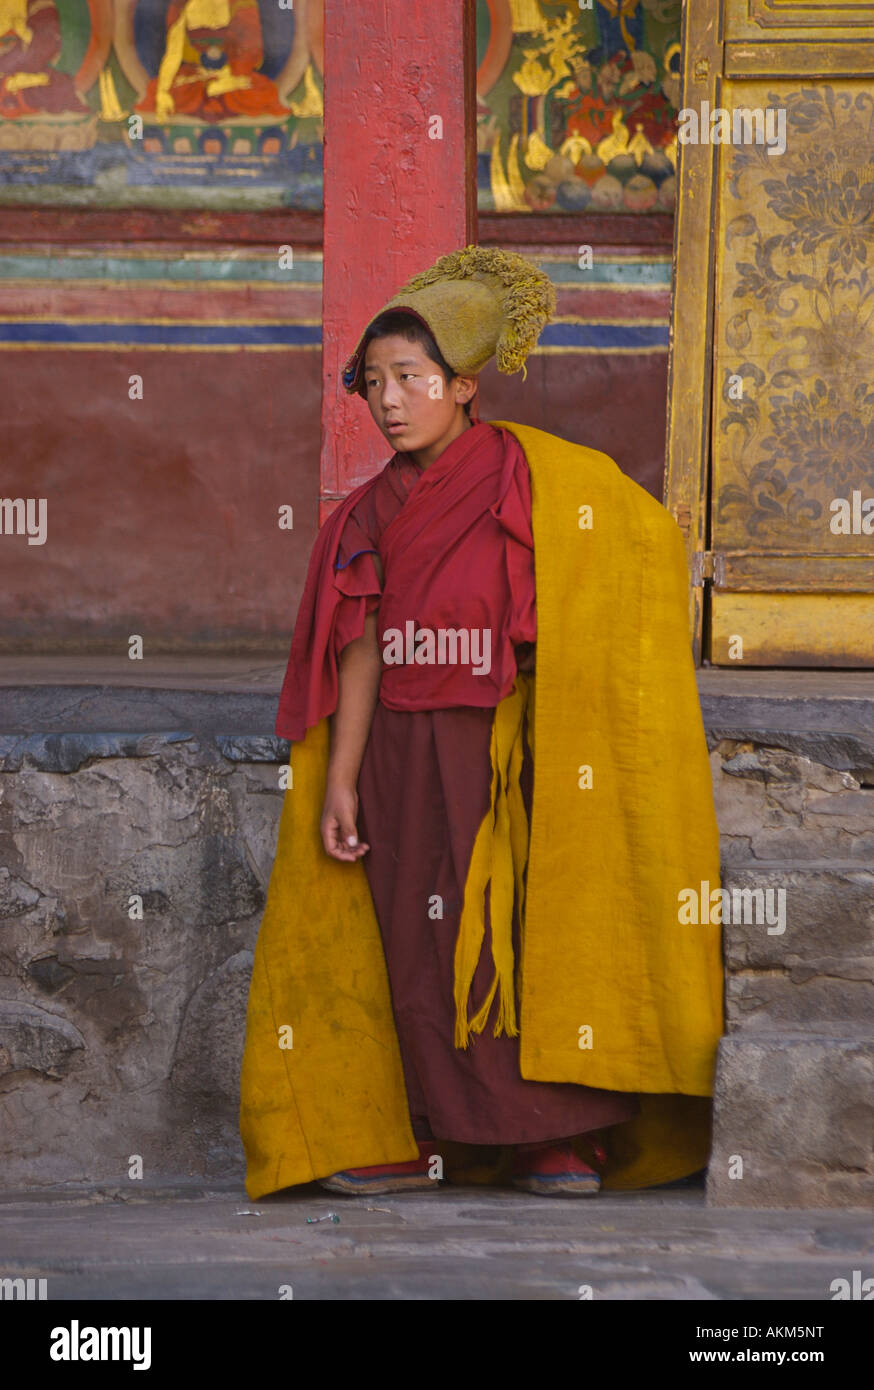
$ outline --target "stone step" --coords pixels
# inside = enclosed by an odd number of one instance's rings
[[[841,751],[823,747],[824,730],[817,735],[818,744],[802,752],[808,733],[793,736],[798,745],[793,751],[781,746],[785,735],[775,731],[768,746],[748,740],[721,740],[714,744],[709,732],[716,810],[721,836],[721,855],[725,867],[753,862],[800,863],[831,859],[874,863],[874,775],[871,756],[859,747],[854,751],[844,744]],[[833,757],[837,765],[824,761]]]
[[[726,968],[726,1016],[728,1029],[805,1029],[818,1034],[831,1029],[833,1019],[864,1027],[874,1021],[874,864],[844,863],[811,867],[729,866],[724,870],[723,887],[730,895],[730,919],[723,924],[723,945]]]
[[[707,1203],[720,1206],[775,1207],[874,1206],[874,1027],[865,1032],[845,1029],[830,1036],[811,1036],[807,1030],[772,1034],[735,1033],[720,1040],[714,1097],[714,1135],[707,1182]]]

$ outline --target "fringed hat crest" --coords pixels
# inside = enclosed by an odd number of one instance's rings
[[[498,370],[509,375],[521,369],[525,380],[525,361],[556,307],[555,288],[546,273],[517,253],[471,245],[439,258],[432,267],[413,276],[379,312],[408,308],[429,327],[446,362],[458,374],[476,375],[494,355]],[[343,370],[344,389],[364,395],[363,361],[369,328],[379,315],[374,315]]]

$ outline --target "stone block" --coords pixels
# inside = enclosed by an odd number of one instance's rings
[[[716,1206],[779,1207],[874,1206],[874,1035],[849,1034],[815,1037],[802,1033],[728,1035],[720,1043],[714,1097],[714,1134],[707,1183],[707,1202]]]
[[[764,916],[754,911],[747,920],[732,920],[722,926],[726,971],[726,1017],[728,1030],[785,1028],[823,1033],[841,1024],[865,1029],[874,1017],[874,867],[796,868],[733,864],[725,867],[722,887],[749,898],[733,897],[738,907],[771,909]],[[784,893],[782,914],[778,909],[780,892]]]
[[[66,1072],[74,1053],[85,1048],[85,1040],[79,1030],[63,1017],[24,1001],[1,999],[0,1004],[0,1076],[6,1084],[13,1074],[32,1072],[48,1078],[58,1079]]]
[[[710,751],[714,781],[714,795],[725,863],[747,858],[772,863],[836,859],[848,862],[870,860],[874,822],[874,787],[861,780],[868,774],[824,766],[803,753],[746,741],[722,739]]]

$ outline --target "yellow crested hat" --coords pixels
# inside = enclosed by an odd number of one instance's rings
[[[521,369],[526,376],[525,360],[556,307],[555,288],[547,275],[523,256],[498,249],[470,245],[439,258],[431,268],[412,277],[369,322],[342,373],[345,391],[364,396],[363,365],[369,329],[379,315],[391,310],[408,310],[421,320],[431,332],[442,355],[455,374],[474,375],[494,356],[498,370],[509,375]]]

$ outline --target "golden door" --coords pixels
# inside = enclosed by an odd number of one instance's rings
[[[837,4],[792,0],[686,0],[684,11],[684,89],[679,148],[680,192],[676,227],[666,502],[686,535],[692,576],[691,611],[696,661],[706,656],[714,665],[873,667],[874,656],[874,76],[874,0],[846,0]]]

